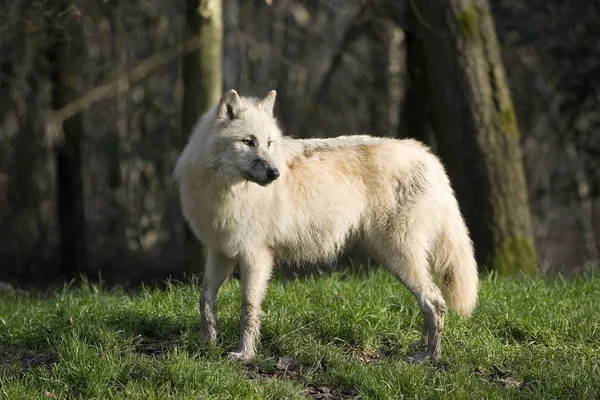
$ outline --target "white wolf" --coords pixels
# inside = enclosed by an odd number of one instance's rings
[[[259,334],[261,307],[274,261],[307,262],[333,259],[350,239],[358,240],[410,290],[420,305],[424,319],[421,345],[427,344],[427,352],[414,357],[438,361],[447,300],[452,309],[464,316],[469,316],[477,303],[478,274],[471,241],[445,171],[438,159],[417,141],[358,136],[343,136],[338,138],[298,140],[283,136],[272,113],[276,94],[273,90],[262,100],[240,96],[232,89],[213,107],[201,117],[175,167],[184,215],[194,233],[207,248],[207,261],[200,301],[201,327],[203,340],[214,341],[217,337],[216,296],[220,285],[238,262],[240,266],[242,298],[239,347],[229,355],[248,361],[253,358]]]

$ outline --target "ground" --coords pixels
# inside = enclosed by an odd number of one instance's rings
[[[241,398],[393,399],[400,398],[600,398],[600,322],[598,311],[600,278],[566,280],[519,277],[505,280],[494,276],[482,278],[479,306],[471,319],[465,320],[450,312],[442,341],[442,364],[410,364],[403,360],[412,350],[408,345],[419,337],[421,318],[415,299],[385,270],[272,282],[264,308],[262,339],[257,360],[249,365],[227,359],[224,354],[235,346],[238,334],[239,286],[235,280],[222,289],[218,300],[223,340],[217,345],[207,347],[200,342],[197,305],[199,286],[197,282],[171,283],[162,288],[148,288],[130,293],[87,283],[77,289],[68,287],[48,296],[29,295],[4,287],[0,291],[0,398],[144,398],[210,399]]]

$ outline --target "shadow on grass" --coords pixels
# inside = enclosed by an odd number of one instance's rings
[[[0,348],[0,370],[2,373],[15,374],[22,374],[31,368],[47,366],[57,361],[54,354],[40,350],[34,350],[16,347]]]
[[[504,321],[503,323],[498,325],[494,332],[495,336],[501,339],[505,344],[543,344],[548,342],[547,338],[538,333],[535,333],[529,328],[516,322],[510,321]]]
[[[61,340],[61,333],[56,328],[45,325],[40,325],[35,329],[20,337],[11,339],[11,336],[5,335],[0,330],[0,363],[0,374],[12,373],[21,374],[32,368],[47,366],[57,362],[57,357],[52,348]]]
[[[137,354],[158,357],[162,357],[176,348],[194,353],[201,352],[207,346],[200,342],[200,330],[198,321],[192,320],[177,316],[149,315],[143,312],[132,310],[123,310],[117,315],[112,316],[106,321],[106,325],[118,332],[122,332],[124,336],[130,338],[130,350]]]
[[[195,319],[156,315],[149,316],[145,313],[127,310],[105,322],[115,331],[122,331],[126,337],[131,337],[131,351],[139,355],[157,358],[162,358],[172,351],[186,351],[191,354],[199,356],[208,361],[221,360],[225,359],[227,351],[232,350],[236,343],[239,332],[239,320],[235,318],[224,318],[220,321],[222,333],[220,341],[215,345],[207,345],[200,340],[200,330],[199,321]],[[259,355],[255,361],[245,365],[244,369],[247,377],[252,380],[258,380],[285,379],[297,382],[303,387],[302,392],[309,397],[333,399],[348,399],[356,397],[357,391],[344,385],[314,385],[308,377],[320,372],[324,372],[326,368],[325,361],[302,363],[290,357],[284,355],[283,350],[277,347],[267,345],[260,347]],[[268,331],[265,336],[270,337],[281,335],[281,332]]]

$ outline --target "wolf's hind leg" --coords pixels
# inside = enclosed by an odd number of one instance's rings
[[[273,257],[271,251],[267,248],[261,248],[248,260],[241,263],[241,279],[242,301],[240,320],[240,339],[238,347],[235,352],[230,353],[230,356],[247,361],[252,360],[255,354],[255,350],[259,336],[261,309],[261,305],[266,293],[268,283],[271,273],[273,265]]]
[[[447,307],[445,302],[438,287],[432,283],[421,297],[420,304],[424,320],[424,324],[427,330],[427,357],[436,363],[440,360],[441,346],[441,337],[444,325],[444,321]]]
[[[217,293],[225,278],[233,271],[234,265],[234,261],[228,258],[212,249],[208,249],[207,261],[205,269],[201,294],[199,302],[201,318],[201,339],[207,342],[214,342],[217,338],[219,333],[216,304]]]
[[[435,362],[439,361],[441,348],[441,338],[446,310],[446,304],[439,289],[434,283],[429,273],[428,263],[426,250],[417,245],[417,241],[413,241],[411,246],[400,249],[388,246],[380,255],[383,262],[399,279],[415,297],[419,304],[423,315],[422,342],[427,341],[427,353],[409,357],[409,360],[429,359]]]

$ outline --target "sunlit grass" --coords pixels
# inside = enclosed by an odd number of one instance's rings
[[[471,320],[463,320],[450,312],[442,342],[442,366],[406,364],[403,357],[411,352],[407,345],[418,338],[422,318],[414,298],[383,269],[358,275],[336,274],[332,276],[271,283],[264,310],[261,344],[257,361],[248,367],[222,356],[236,345],[238,332],[239,286],[235,280],[220,291],[219,304],[222,338],[220,345],[206,347],[200,342],[197,307],[199,284],[172,283],[165,289],[148,289],[132,294],[85,285],[80,289],[66,289],[44,299],[24,295],[0,294],[0,399],[33,398],[187,398],[303,398],[328,391],[334,397],[387,398],[561,398],[586,399],[600,397],[600,278],[574,280],[488,277],[482,280],[479,305]]]

